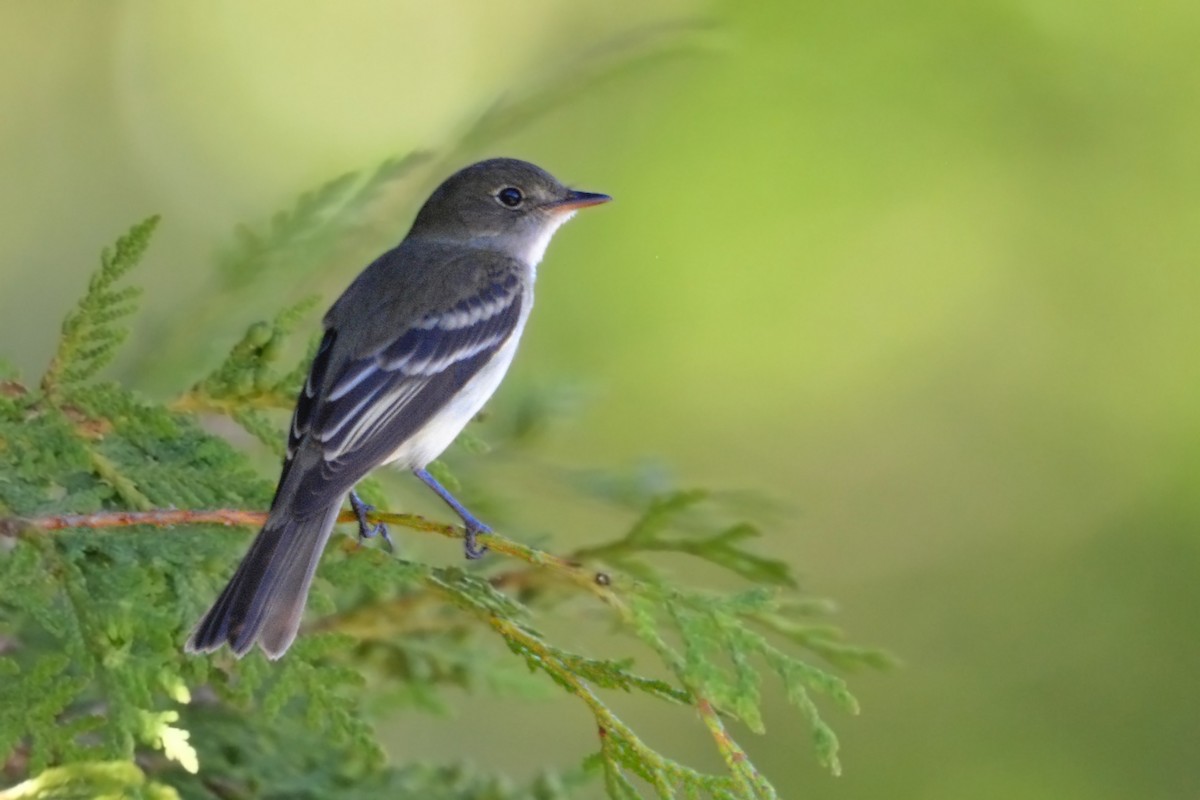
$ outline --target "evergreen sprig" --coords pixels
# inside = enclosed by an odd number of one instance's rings
[[[353,172],[345,173],[301,194],[289,209],[276,213],[266,222],[257,226],[241,225],[235,229],[233,241],[218,259],[218,273],[226,290],[233,290],[265,277],[274,270],[286,267],[293,277],[327,261],[339,246],[351,239],[356,230],[365,224],[366,212],[389,184],[405,177],[431,157],[427,153],[415,152],[403,157],[386,159],[368,174]]]
[[[48,769],[36,777],[0,792],[0,800],[94,800],[98,798],[122,798],[126,800],[178,800],[179,794],[168,785],[147,779],[145,772],[131,761],[110,761],[78,762]]]
[[[139,287],[114,288],[116,284],[139,262],[159,221],[159,216],[151,216],[133,227],[102,253],[100,269],[92,276],[86,294],[64,320],[57,349],[42,379],[42,390],[53,394],[90,378],[111,361],[116,349],[127,338],[128,330],[116,323],[136,312],[136,299],[142,294]]]
[[[171,408],[178,411],[223,413],[230,417],[277,455],[282,456],[286,440],[263,412],[271,410],[291,410],[319,342],[319,337],[313,337],[306,355],[288,372],[279,372],[278,365],[286,350],[285,344],[296,327],[317,305],[319,297],[311,296],[281,310],[270,322],[262,321],[252,324],[219,365],[174,401]]]
[[[660,580],[635,580],[596,570],[573,555],[566,560],[491,533],[481,539],[497,553],[526,562],[532,569],[501,573],[486,581],[456,569],[432,569],[405,562],[407,593],[394,603],[357,608],[350,616],[331,619],[328,626],[379,642],[404,638],[416,610],[429,605],[430,597],[414,591],[414,574],[425,574],[425,584],[487,623],[533,669],[538,670],[588,705],[602,734],[599,758],[612,797],[626,797],[631,775],[652,784],[658,797],[775,798],[775,791],[723,725],[722,715],[739,719],[757,734],[763,732],[758,661],[781,679],[788,699],[810,724],[819,761],[838,774],[837,737],[821,717],[811,694],[825,695],[848,712],[857,713],[857,704],[842,679],[787,653],[753,629],[767,620],[785,621],[794,609],[809,615],[826,604],[785,602],[778,587],[762,586],[727,595],[680,589]],[[676,685],[630,673],[629,662],[588,658],[553,645],[527,622],[535,615],[528,602],[548,596],[542,590],[550,579],[590,591],[614,611],[619,622],[648,644],[677,679]],[[728,775],[704,774],[657,753],[617,718],[595,689],[614,689],[645,692],[657,698],[692,705],[708,728],[730,771]],[[404,514],[375,514],[374,520],[458,538],[459,529]],[[632,528],[645,530],[647,517],[665,527],[663,508],[681,509],[693,504],[660,498]],[[848,664],[882,666],[891,661],[878,651],[862,648],[842,655]],[[497,587],[519,587],[524,603],[497,591]],[[670,636],[681,642],[677,647],[667,643]],[[627,549],[630,535],[618,541]],[[822,648],[808,648],[823,656]]]
[[[758,527],[744,521],[738,521],[714,530],[709,530],[714,515],[710,513],[694,514],[697,508],[712,498],[712,494],[704,489],[666,492],[649,498],[649,505],[623,538],[611,543],[578,551],[575,557],[603,559],[620,566],[628,572],[652,578],[658,573],[639,558],[639,554],[669,552],[692,555],[729,570],[751,581],[794,588],[796,584],[787,564],[783,561],[758,555],[746,549],[745,545],[763,534]]]

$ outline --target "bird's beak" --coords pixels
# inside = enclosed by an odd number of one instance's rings
[[[613,199],[605,194],[571,190],[566,198],[549,204],[549,208],[555,212],[572,212],[578,209],[609,202]]]

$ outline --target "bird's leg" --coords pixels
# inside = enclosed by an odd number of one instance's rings
[[[477,544],[476,539],[477,534],[486,534],[492,532],[490,528],[471,514],[468,510],[425,469],[421,468],[412,470],[414,474],[423,482],[439,495],[439,497],[457,513],[463,521],[465,529],[464,546],[465,555],[469,559],[476,559],[481,557],[486,553],[488,548]]]
[[[366,515],[376,507],[366,503],[360,498],[356,491],[352,490],[349,493],[349,502],[357,518],[360,540],[370,539],[378,536],[382,537],[388,548],[389,552],[394,552],[394,546],[386,526],[381,522],[371,526]]]

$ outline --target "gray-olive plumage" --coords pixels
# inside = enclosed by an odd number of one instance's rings
[[[267,521],[225,590],[194,630],[185,647],[190,652],[212,651],[227,642],[239,657],[257,642],[271,659],[282,655],[296,637],[314,571],[345,497],[370,470],[386,462],[412,470],[464,519],[467,557],[482,555],[474,536],[489,531],[424,470],[443,451],[495,391],[510,364],[532,305],[536,268],[554,232],[576,209],[608,201],[608,196],[570,190],[538,166],[513,159],[491,159],[462,169],[437,188],[422,208],[405,240],[369,265],[324,316],[325,333],[293,415],[283,469]]]

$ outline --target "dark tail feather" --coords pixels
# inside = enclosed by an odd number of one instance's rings
[[[209,652],[228,642],[235,655],[241,657],[257,642],[270,659],[278,658],[288,649],[297,634],[313,575],[340,508],[340,502],[323,512],[301,518],[270,519],[258,535],[229,583],[212,607],[197,625],[185,646],[187,652]]]

